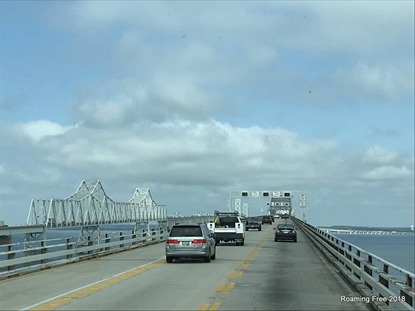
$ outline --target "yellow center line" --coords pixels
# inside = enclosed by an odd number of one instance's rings
[[[211,304],[202,304],[200,308],[199,307],[199,311],[205,311],[209,309],[210,305]]]
[[[216,293],[220,293],[223,292],[223,291],[225,288],[227,284],[225,283],[220,284],[218,287],[217,287],[215,291]]]
[[[235,270],[245,270],[250,266],[250,262],[254,261],[256,257],[260,251],[262,246],[269,238],[273,233],[271,230],[252,250],[243,260],[244,262],[238,264],[235,268]],[[223,283],[218,286],[215,290],[215,294],[229,295],[233,289],[236,284],[232,282],[230,283]],[[198,311],[216,311],[220,307],[221,301],[216,301],[212,304],[202,304]],[[228,279],[240,279],[243,275],[243,271],[234,271],[229,274]]]
[[[114,276],[109,278],[71,292],[65,294],[61,296],[43,303],[29,307],[29,310],[39,310],[46,311],[53,310],[66,304],[72,301],[91,294],[100,290],[108,287],[114,284],[130,278],[139,274],[145,271],[147,271],[165,262],[164,258],[151,263]]]
[[[231,292],[235,285],[235,283],[229,283],[226,287],[223,292],[224,295],[227,295]]]
[[[215,302],[209,310],[212,311],[216,311],[219,307],[221,303],[222,302]]]
[[[250,264],[248,263],[239,263],[236,268],[236,269],[241,270],[247,269],[248,268]]]
[[[202,305],[199,309],[199,311],[216,311],[219,307],[221,303],[222,302],[218,301],[211,305],[209,304],[202,304]]]
[[[229,276],[229,279],[240,279],[242,276],[243,272],[241,271],[236,271],[232,272]]]

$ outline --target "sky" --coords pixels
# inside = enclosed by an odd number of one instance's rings
[[[408,227],[414,223],[414,1],[50,1],[0,1],[0,219],[9,225],[25,224],[32,199],[63,199],[73,194],[83,180],[99,180],[108,196],[114,201],[127,202],[137,188],[149,188],[156,203],[167,205],[168,214],[190,215],[228,209],[228,199],[232,191],[293,191],[294,213],[298,216],[303,212],[296,202],[298,193],[306,194],[305,220],[315,226],[342,225]],[[266,201],[249,199],[248,205],[250,216],[266,211]]]

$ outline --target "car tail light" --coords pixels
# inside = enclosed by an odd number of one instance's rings
[[[205,244],[207,243],[206,239],[194,239],[192,243],[195,244]]]
[[[176,239],[168,239],[166,242],[166,244],[179,244],[179,241]]]

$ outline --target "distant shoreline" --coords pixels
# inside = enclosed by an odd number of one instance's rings
[[[395,232],[403,232],[414,233],[414,231],[412,231],[410,227],[379,227],[359,226],[339,225],[335,225],[333,226],[318,226],[318,228],[322,229],[339,230],[343,230],[364,231],[376,231]]]

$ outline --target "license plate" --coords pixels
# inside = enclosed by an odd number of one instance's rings
[[[191,243],[187,241],[184,242],[182,242],[182,245],[187,246]]]

